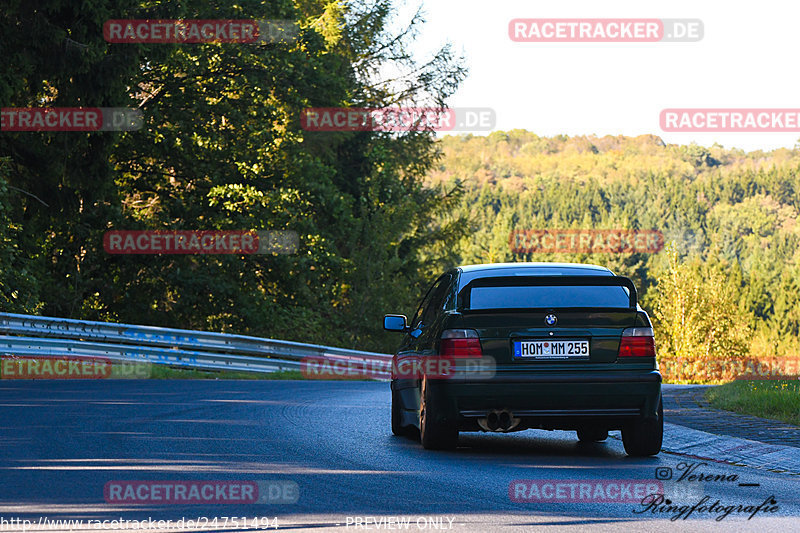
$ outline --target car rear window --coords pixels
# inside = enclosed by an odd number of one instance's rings
[[[471,289],[469,300],[471,309],[539,308],[546,307],[558,308],[573,307],[610,307],[629,308],[630,302],[627,290],[618,286],[517,286],[511,285],[495,287],[475,287]]]

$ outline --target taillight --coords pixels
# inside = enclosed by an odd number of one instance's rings
[[[623,331],[618,353],[618,357],[656,357],[655,349],[654,334],[652,328],[648,327],[638,327],[634,328],[628,328]]]
[[[477,331],[470,329],[453,329],[442,332],[439,355],[446,356],[457,358],[479,358],[483,356],[481,346]]]

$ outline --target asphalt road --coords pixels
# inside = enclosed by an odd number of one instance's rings
[[[725,476],[727,481],[674,481],[693,459],[664,453],[655,458],[626,458],[619,439],[591,445],[578,444],[573,432],[527,431],[508,435],[462,434],[457,451],[428,452],[411,439],[393,437],[389,430],[389,384],[374,382],[258,381],[152,381],[2,381],[0,390],[0,531],[68,530],[45,522],[59,519],[152,521],[145,524],[83,524],[72,529],[99,531],[122,530],[175,531],[188,520],[200,520],[198,531],[244,531],[241,519],[234,525],[232,517],[246,517],[250,530],[256,516],[258,528],[325,531],[438,530],[464,531],[549,530],[592,531],[800,531],[800,478],[727,464],[703,464],[692,472]],[[296,503],[120,503],[108,499],[103,489],[133,480],[172,482],[207,481],[259,482],[262,491],[278,487],[275,498]],[[708,495],[707,504],[756,506],[773,496],[772,512],[740,513],[736,510],[718,522],[719,512],[695,512],[687,519],[670,520],[678,511],[653,513],[653,508],[634,500],[619,504],[616,489],[655,482],[656,468],[672,468],[673,479],[662,483],[664,493],[674,506],[693,505]],[[589,482],[595,495],[573,497],[568,492]],[[546,493],[547,479],[561,482],[560,493]],[[157,520],[173,520],[173,529],[158,528]],[[597,482],[611,501],[598,501]],[[536,480],[537,494],[528,481],[520,489],[515,480]],[[28,520],[43,525],[21,524],[14,520]],[[528,502],[511,501],[514,494]],[[557,502],[542,501],[548,495]]]

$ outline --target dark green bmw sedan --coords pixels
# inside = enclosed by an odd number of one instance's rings
[[[648,315],[637,304],[637,291],[629,278],[614,275],[609,269],[595,265],[552,263],[508,263],[457,267],[440,276],[427,292],[410,323],[404,315],[385,315],[384,329],[405,333],[400,347],[393,359],[391,389],[391,428],[395,435],[419,434],[422,445],[429,449],[455,448],[460,431],[512,432],[526,429],[575,430],[580,441],[598,442],[607,439],[609,430],[621,430],[626,453],[636,456],[656,455],[661,449],[663,430],[661,376],[657,366],[653,330]]]

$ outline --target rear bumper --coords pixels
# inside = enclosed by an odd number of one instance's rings
[[[575,374],[575,372],[565,373],[521,373],[517,371],[504,372],[500,370],[493,377],[469,382],[463,381],[450,380],[450,383],[472,386],[485,384],[490,385],[512,383],[535,384],[551,384],[573,383],[577,384],[596,383],[624,384],[645,383],[656,383],[660,385],[662,378],[661,374],[655,370],[646,372],[638,371],[623,371],[588,373]],[[437,380],[443,382],[449,380]]]
[[[448,407],[442,414],[443,422],[455,420],[460,430],[479,430],[477,421],[493,410],[507,410],[522,421],[519,428],[568,429],[590,426],[618,429],[631,422],[656,418],[661,394],[661,376],[658,371],[591,374],[497,374],[492,379],[470,382],[458,382],[446,380],[431,380],[431,393],[440,397],[440,405]]]

